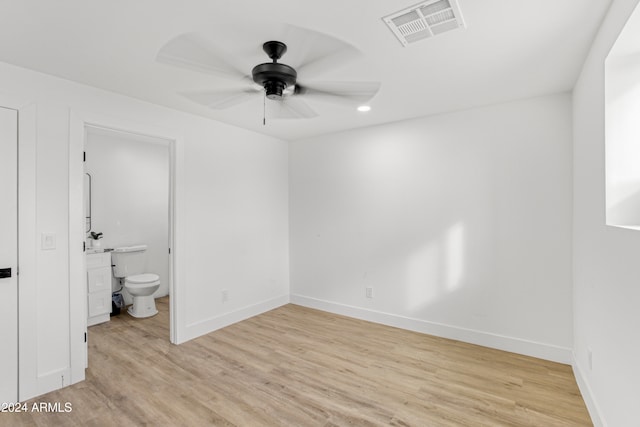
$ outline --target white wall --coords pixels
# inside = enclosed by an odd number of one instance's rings
[[[573,93],[574,119],[574,341],[576,375],[596,425],[622,426],[636,426],[640,417],[640,390],[637,383],[640,378],[640,342],[637,338],[640,325],[640,265],[638,258],[640,251],[640,232],[626,229],[606,226],[605,212],[604,75],[604,59],[637,2],[614,0],[586,61]],[[592,369],[589,362],[589,350],[592,354]]]
[[[216,122],[5,64],[0,64],[0,93],[31,100],[37,111],[34,133],[38,135],[34,153],[23,149],[21,162],[34,164],[36,180],[30,193],[21,195],[27,203],[19,215],[33,225],[20,235],[28,235],[32,228],[38,238],[21,241],[21,253],[33,255],[20,259],[21,267],[27,269],[21,277],[22,292],[36,297],[21,300],[21,316],[31,316],[36,333],[21,337],[21,345],[35,350],[21,355],[21,398],[25,399],[68,384],[71,359],[85,361],[69,351],[82,337],[70,320],[69,307],[69,282],[79,274],[69,268],[72,258],[81,255],[82,240],[69,242],[69,211],[70,171],[78,169],[70,161],[70,123],[75,116],[103,117],[133,127],[153,128],[156,135],[177,135],[176,164],[176,282],[180,313],[178,320],[179,340],[183,341],[234,321],[288,301],[288,235],[287,146],[285,142]],[[58,237],[56,250],[42,251],[38,247],[41,232],[53,232]],[[223,303],[221,299],[221,289],[229,289],[229,302]],[[82,197],[73,191],[72,197]]]
[[[412,120],[294,142],[290,146],[291,283],[294,302],[413,329],[569,363],[572,340],[571,273],[571,105],[568,93]],[[373,299],[365,298],[365,287],[373,287]]]
[[[111,248],[143,244],[147,245],[146,257],[147,267],[145,272],[158,274],[160,278],[160,287],[154,294],[154,298],[169,295],[169,197],[170,179],[169,142],[157,139],[143,138],[130,134],[88,128],[85,148],[87,155],[85,169],[92,177],[92,232],[104,232],[104,237],[100,240],[102,247]],[[123,289],[123,294],[128,304],[132,302],[131,296]],[[119,282],[114,278],[113,291],[118,290],[120,286]]]

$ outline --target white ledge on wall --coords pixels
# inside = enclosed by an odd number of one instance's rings
[[[611,224],[607,224],[607,225],[612,227],[625,229],[636,230],[640,230],[640,226],[623,225]]]

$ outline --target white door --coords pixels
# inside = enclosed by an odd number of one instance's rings
[[[18,315],[17,284],[17,202],[17,111],[0,107],[0,343],[0,402],[17,402],[18,394],[18,329],[17,325]]]

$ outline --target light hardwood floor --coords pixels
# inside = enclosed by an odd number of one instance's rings
[[[111,322],[91,327],[89,333],[90,363],[86,381],[35,399],[31,402],[72,403],[71,413],[0,414],[0,424],[14,426],[207,426],[331,426],[354,425],[435,426],[580,426],[592,425],[569,366],[388,327],[292,305],[288,305],[241,322],[178,346],[171,345],[168,340],[168,299],[158,299],[159,315],[148,319],[133,319],[125,313],[113,318]]]

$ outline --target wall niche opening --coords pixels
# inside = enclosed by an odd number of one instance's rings
[[[637,6],[617,38],[605,60],[605,121],[606,221],[607,225],[640,230],[640,6]]]

